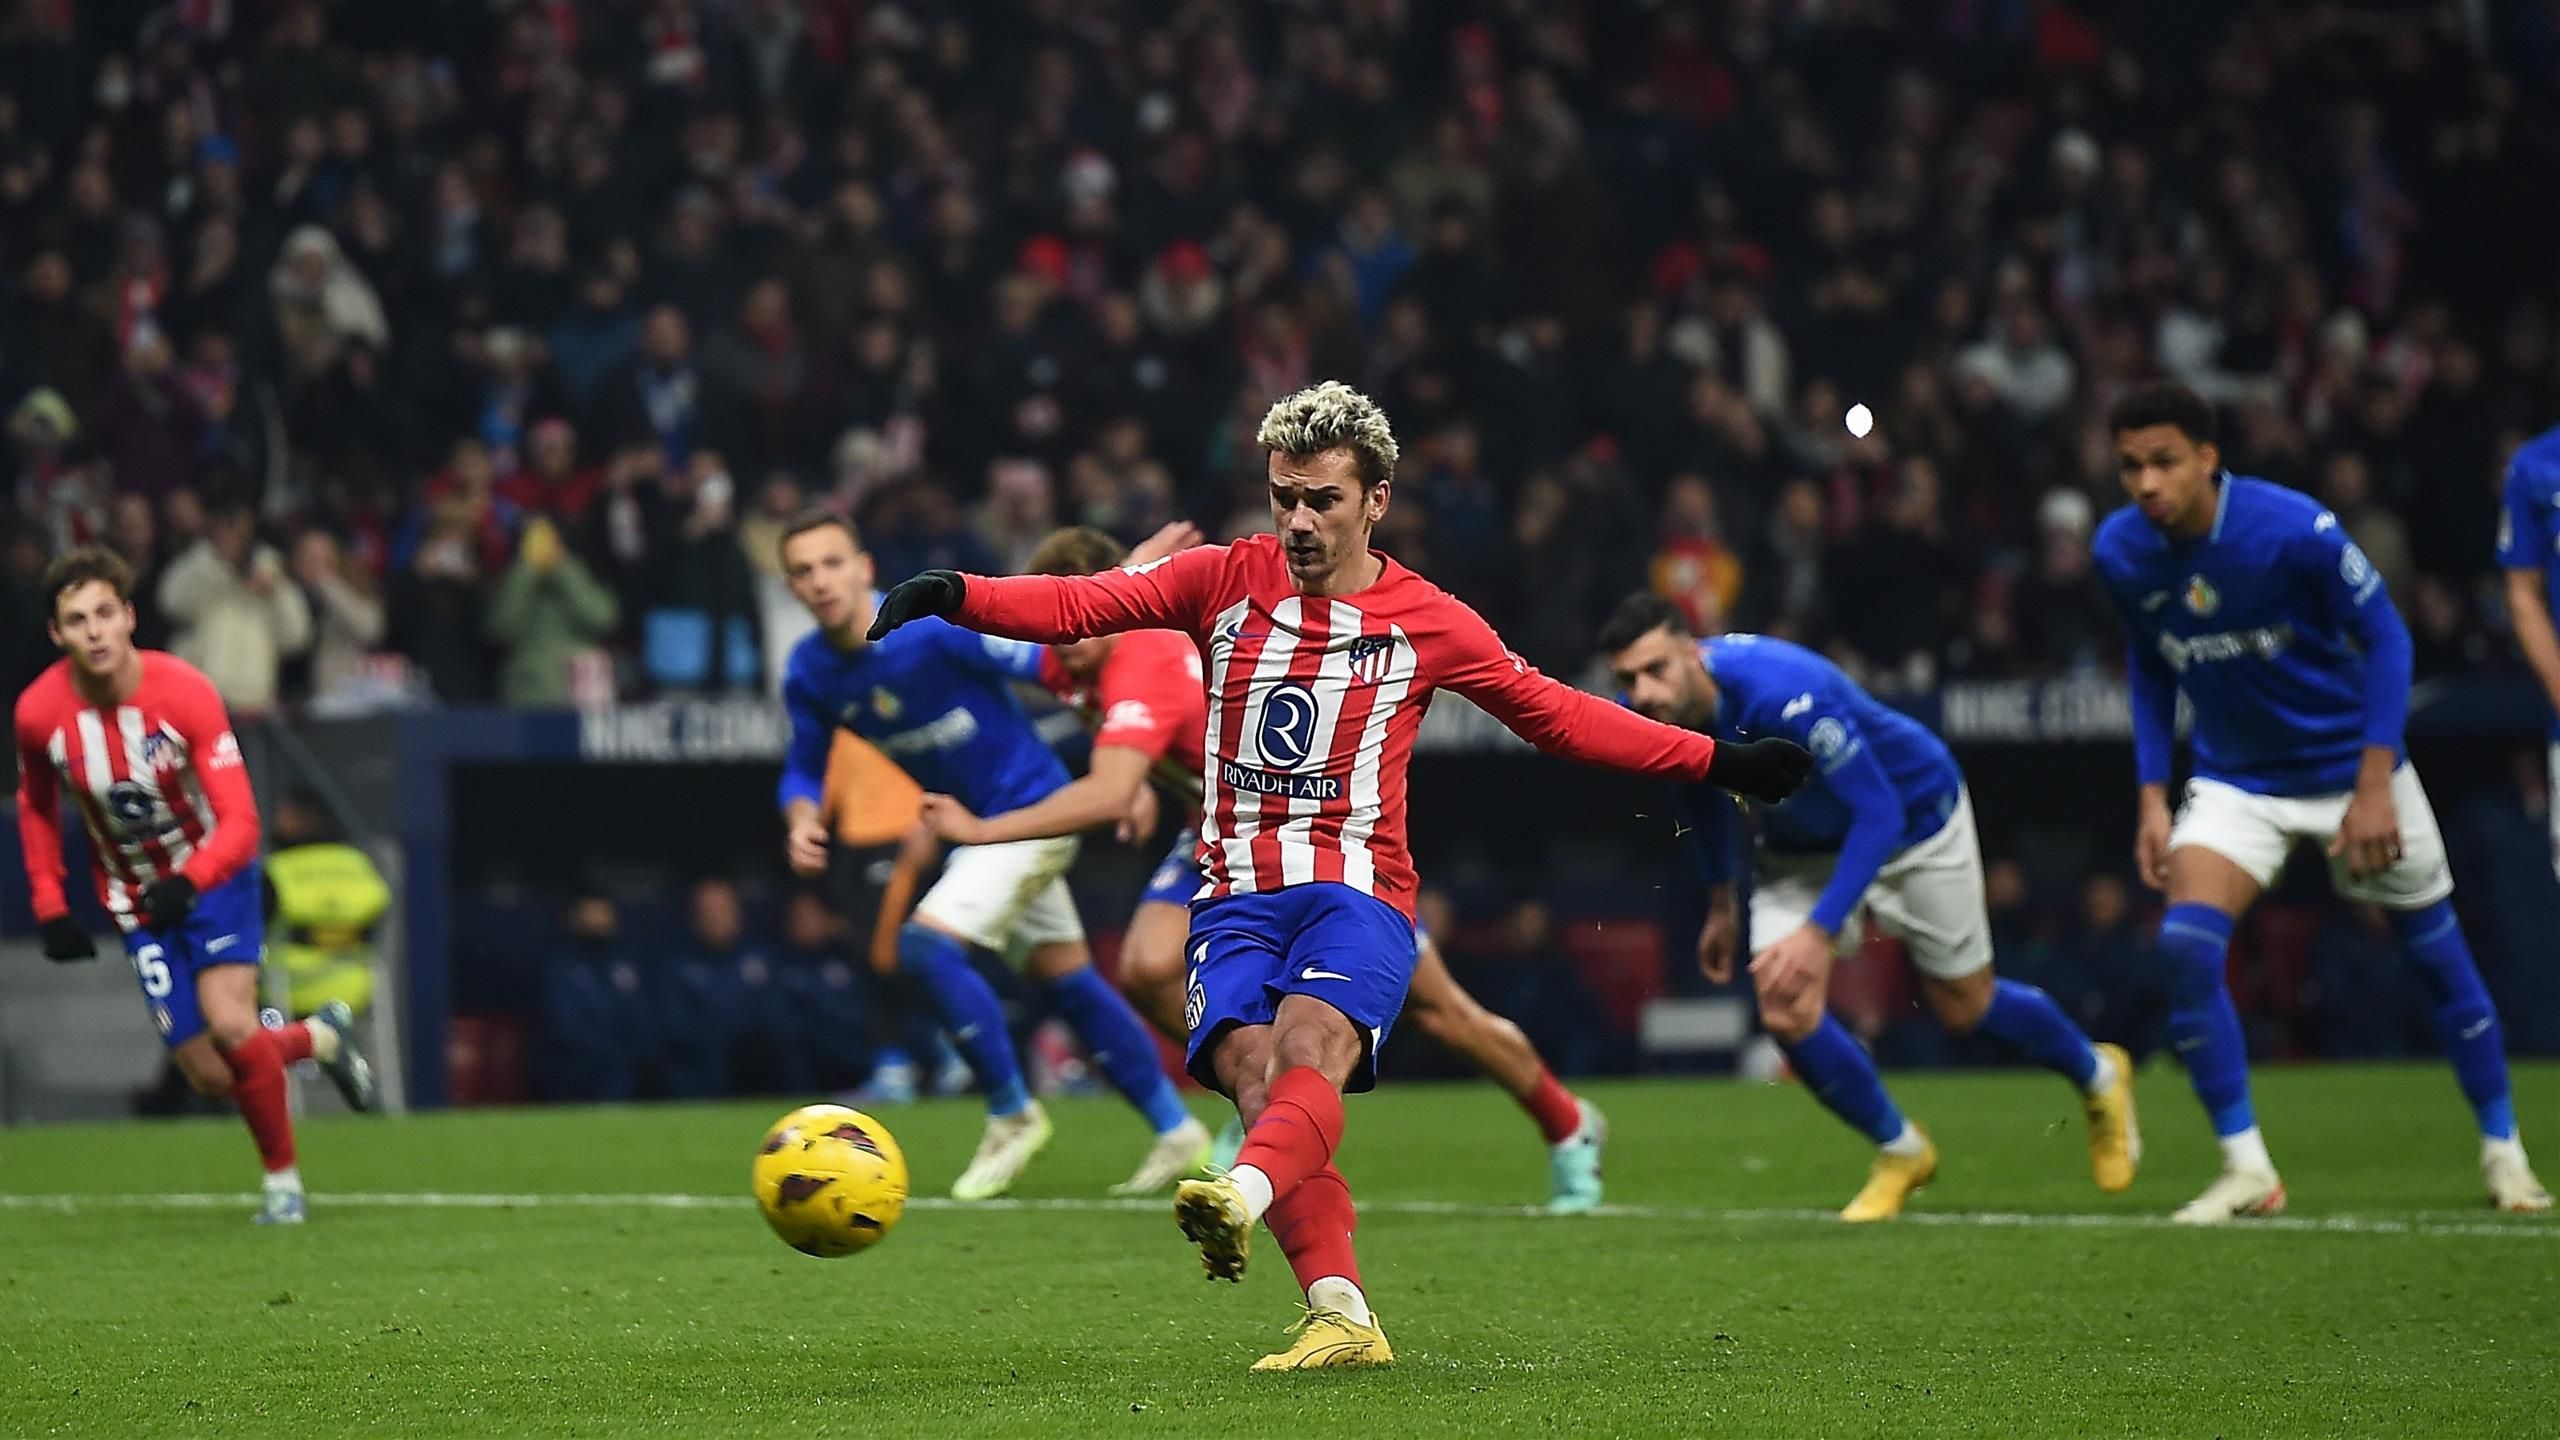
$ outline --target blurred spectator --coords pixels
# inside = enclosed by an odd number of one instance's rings
[[[2397,515],[2373,502],[2369,470],[2364,456],[2356,451],[2338,451],[2329,456],[2321,468],[2319,496],[2366,555],[2392,597],[2404,605],[2413,602],[2415,568],[2408,529]]]
[[[245,501],[232,499],[211,510],[206,535],[172,563],[159,582],[158,601],[173,627],[172,650],[205,673],[234,714],[258,714],[276,705],[281,664],[311,645],[314,624],[308,599],[288,575],[280,553],[258,539],[255,516]]]
[[[535,1048],[542,1092],[549,1099],[623,1102],[638,1097],[658,1029],[640,964],[622,936],[617,908],[609,898],[591,893],[574,898],[565,909],[558,938],[542,962],[542,1040]]]
[[[368,676],[370,654],[382,644],[386,633],[386,615],[375,593],[371,572],[346,553],[332,533],[316,528],[305,532],[294,542],[293,575],[305,593],[313,621],[307,690],[316,699],[342,692]]]
[[[576,667],[584,657],[595,673],[611,673],[597,648],[611,634],[618,620],[618,606],[612,592],[595,579],[583,561],[568,549],[555,522],[544,513],[529,520],[519,533],[517,554],[491,598],[486,616],[491,639],[504,651],[499,669],[498,698],[505,705],[539,709],[599,701],[604,696],[576,694]]]
[[[1649,565],[1651,589],[1676,603],[1696,634],[1714,634],[1724,629],[1743,586],[1744,574],[1740,560],[1725,543],[1717,512],[1715,492],[1703,477],[1689,473],[1672,479],[1663,503],[1660,543]]]
[[[2038,507],[2033,563],[2012,591],[2012,605],[2022,661],[2044,675],[2079,673],[2115,665],[2123,648],[2122,627],[2093,570],[2090,547],[2096,512],[2086,495],[2074,488],[2049,491]]]

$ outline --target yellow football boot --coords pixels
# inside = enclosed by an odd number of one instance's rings
[[[1207,1278],[1240,1281],[1246,1267],[1252,1223],[1242,1194],[1232,1179],[1222,1172],[1207,1178],[1182,1181],[1175,1189],[1174,1212],[1185,1236],[1199,1246]]]
[[[1393,1352],[1374,1315],[1370,1324],[1358,1323],[1337,1311],[1309,1309],[1295,1330],[1296,1338],[1286,1350],[1263,1357],[1251,1366],[1253,1372],[1270,1372],[1384,1366],[1393,1362]]]
[[[2133,1183],[2143,1151],[2133,1091],[2133,1067],[2128,1051],[2115,1044],[2100,1044],[2094,1047],[2112,1068],[2111,1082],[2098,1093],[2084,1096],[2088,1144],[2092,1174],[2098,1188],[2107,1193],[2121,1193]]]
[[[1841,1212],[1842,1220],[1853,1223],[1868,1223],[1893,1219],[1900,1214],[1910,1196],[1933,1181],[1938,1165],[1938,1153],[1932,1141],[1915,1124],[1914,1131],[1919,1134],[1924,1148],[1918,1155],[1904,1156],[1878,1151],[1865,1185]]]

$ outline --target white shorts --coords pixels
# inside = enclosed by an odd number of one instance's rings
[[[1011,956],[1044,944],[1084,941],[1085,936],[1064,875],[1078,852],[1078,837],[1065,836],[956,848],[946,859],[940,878],[917,904],[916,914],[978,946]]]
[[[2263,887],[2273,884],[2297,844],[2310,841],[2325,851],[2335,839],[2352,794],[2299,797],[2262,796],[2217,780],[2192,779],[2170,835],[2170,849],[2200,846],[2232,862]],[[2349,874],[2345,856],[2329,857],[2333,886],[2339,895],[2396,910],[2418,910],[2448,897],[2454,889],[2442,837],[2425,792],[2412,767],[2404,762],[2392,775],[2392,791],[2402,843],[2402,858],[2388,869],[2358,881]]]
[[[1932,978],[1954,980],[1986,968],[1993,960],[1981,859],[1969,792],[1960,790],[1955,808],[1939,831],[1889,858],[1863,896],[1881,930],[1906,942],[1916,968]],[[1750,947],[1755,953],[1806,923],[1836,864],[1837,856],[1762,853],[1759,857],[1750,917]],[[1835,954],[1846,956],[1858,948],[1863,927],[1854,911],[1837,938]]]

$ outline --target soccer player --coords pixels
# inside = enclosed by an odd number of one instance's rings
[[[1009,684],[1037,678],[1041,650],[932,623],[887,640],[865,635],[878,605],[870,559],[842,519],[820,514],[789,525],[779,543],[786,583],[818,623],[787,659],[783,692],[792,731],[779,788],[789,864],[804,877],[825,874],[829,834],[821,803],[831,733],[840,725],[872,741],[921,785],[991,812],[1038,804],[1070,783],[1064,767],[1036,733]],[[970,962],[966,946],[1002,951],[1018,940],[1045,1000],[1074,1030],[1107,1076],[1149,1123],[1157,1139],[1128,1184],[1154,1190],[1201,1163],[1212,1136],[1184,1107],[1139,1019],[1094,968],[1064,876],[1078,844],[1069,837],[960,847],[898,933],[899,968],[923,987],[984,1087],[989,1118],[978,1151],[951,1189],[954,1198],[973,1201],[1003,1195],[1052,1135],[1051,1121],[1028,1092],[997,995]]]
[[[263,944],[258,818],[241,754],[221,699],[201,672],[171,654],[135,647],[131,570],[111,551],[90,546],[56,557],[43,576],[51,641],[65,653],[21,694],[14,709],[20,780],[18,816],[25,866],[44,955],[63,964],[95,958],[94,940],[69,912],[59,806],[66,791],[89,828],[98,896],[121,934],[155,1024],[189,1085],[205,1096],[235,1098],[265,1169],[260,1224],[299,1224],[307,1217],[286,1088],[286,1066],[305,1058],[318,1059],[353,1110],[374,1108],[375,1078],[353,1034],[353,1012],[340,1000],[323,1005],[310,1019],[267,1030],[260,1022],[257,987]]]
[[[1893,1219],[1936,1172],[1937,1148],[1896,1106],[1864,1048],[1826,1009],[1828,983],[1836,958],[1855,950],[1860,906],[1910,948],[1925,1002],[1941,1024],[1960,1035],[1980,1031],[2073,1083],[2083,1098],[2092,1173],[2101,1191],[2120,1192],[2132,1183],[2140,1155],[2130,1056],[2118,1045],[2094,1045],[2044,991],[1995,976],[1983,875],[1969,795],[1951,753],[1933,733],[1872,698],[1829,660],[1785,640],[1742,633],[1699,640],[1674,604],[1649,592],[1623,601],[1598,638],[1627,704],[1650,717],[1727,739],[1743,734],[1788,736],[1809,748],[1819,772],[1795,797],[1763,814],[1746,944],[1761,1018],[1815,1098],[1878,1147],[1868,1179],[1840,1215],[1851,1223]],[[1724,795],[1695,786],[1682,790],[1683,817],[1711,891],[1699,947],[1701,971],[1718,983],[1731,979],[1738,923],[1727,850],[1734,816]]]
[[[1207,705],[1198,650],[1188,636],[1169,630],[1141,630],[1053,645],[1042,670],[1044,683],[1097,727],[1087,775],[1030,810],[981,819],[948,797],[927,797],[925,815],[944,839],[966,843],[1072,833],[1152,808],[1151,776],[1196,805],[1201,797]],[[1550,1212],[1581,1214],[1601,1204],[1605,1116],[1561,1084],[1517,1024],[1489,1011],[1458,985],[1429,936],[1416,926],[1417,955],[1405,1008],[1425,1033],[1471,1060],[1519,1101],[1549,1146]],[[1178,1044],[1187,1041],[1182,958],[1193,896],[1203,887],[1196,830],[1183,829],[1152,876],[1124,936],[1116,980],[1159,1031]],[[1031,574],[1089,576],[1121,565],[1126,557],[1118,541],[1098,530],[1074,526],[1049,536],[1030,558]],[[1221,1133],[1213,1163],[1222,1165],[1242,1143],[1241,1121]]]
[[[1368,545],[1391,501],[1397,446],[1386,417],[1367,396],[1329,380],[1277,400],[1258,428],[1276,532],[1090,576],[979,577],[931,570],[892,589],[871,625],[875,636],[926,617],[949,616],[973,630],[1050,644],[1131,630],[1180,629],[1205,657],[1209,710],[1201,835],[1206,884],[1193,906],[1186,1001],[1190,1073],[1234,1100],[1249,1132],[1231,1172],[1177,1186],[1174,1211],[1212,1278],[1241,1278],[1252,1225],[1267,1218],[1307,1297],[1307,1316],[1292,1346],[1255,1363],[1262,1370],[1389,1364],[1393,1354],[1359,1286],[1349,1188],[1332,1162],[1344,1126],[1343,1092],[1374,1085],[1376,1052],[1400,1008],[1416,956],[1410,917],[1416,884],[1405,841],[1406,776],[1415,734],[1434,689],[1456,690],[1550,753],[1781,799],[1803,781],[1812,757],[1783,739],[1731,746],[1635,716],[1540,674],[1510,652],[1474,611]]]
[[[2143,879],[2169,899],[2158,943],[2171,968],[2170,1034],[2223,1147],[2222,1174],[2173,1218],[2200,1225],[2280,1212],[2287,1196],[2252,1113],[2243,1036],[2225,984],[2226,951],[2236,922],[2304,839],[2323,845],[2339,893],[2383,907],[2434,998],[2436,1027],[2481,1128],[2481,1169],[2492,1200],[2503,1210],[2545,1210],[2552,1204],[2519,1143],[2497,1018],[2449,901],[2453,885],[2436,819],[2402,746],[2411,675],[2411,641],[2380,577],[2331,513],[2295,491],[2223,470],[2212,407],[2188,389],[2166,384],[2128,393],[2110,415],[2121,480],[2134,503],[2109,515],[2098,530],[2094,558],[2130,636],[2129,676],[2140,801],[2135,857]],[[2182,692],[2193,709],[2194,772],[2173,822],[2168,799],[2176,697]]]
[[[2560,427],[2526,441],[2511,459],[2504,486],[2504,504],[2498,536],[2498,561],[2505,571],[2509,608],[2520,647],[2555,709],[2548,754],[2551,803],[2549,811],[2555,872],[2560,874],[2560,632],[2555,632],[2554,614],[2560,611]]]

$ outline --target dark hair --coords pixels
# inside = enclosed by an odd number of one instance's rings
[[[2118,436],[2127,431],[2166,425],[2176,427],[2195,445],[2218,443],[2218,418],[2212,405],[2192,389],[2175,383],[2156,383],[2136,388],[2117,401],[2109,415],[2109,434]]]
[[[1687,618],[1672,601],[1648,589],[1629,595],[1618,605],[1599,631],[1597,642],[1602,652],[1613,653],[1624,649],[1657,629],[1668,629],[1675,637],[1694,638],[1694,632]]]
[[[793,539],[805,534],[832,527],[841,530],[856,549],[860,550],[860,537],[852,523],[842,516],[826,510],[809,510],[801,513],[784,528],[777,540],[777,559]]]
[[[91,545],[77,548],[58,556],[49,563],[42,577],[42,588],[48,602],[48,619],[54,614],[64,593],[87,583],[97,582],[106,584],[120,600],[129,605],[133,602],[134,577],[131,568],[123,558],[107,547]]]
[[[1044,539],[1030,556],[1026,569],[1031,574],[1065,576],[1091,575],[1120,566],[1128,552],[1115,538],[1100,530],[1086,526],[1073,526],[1056,531]]]

